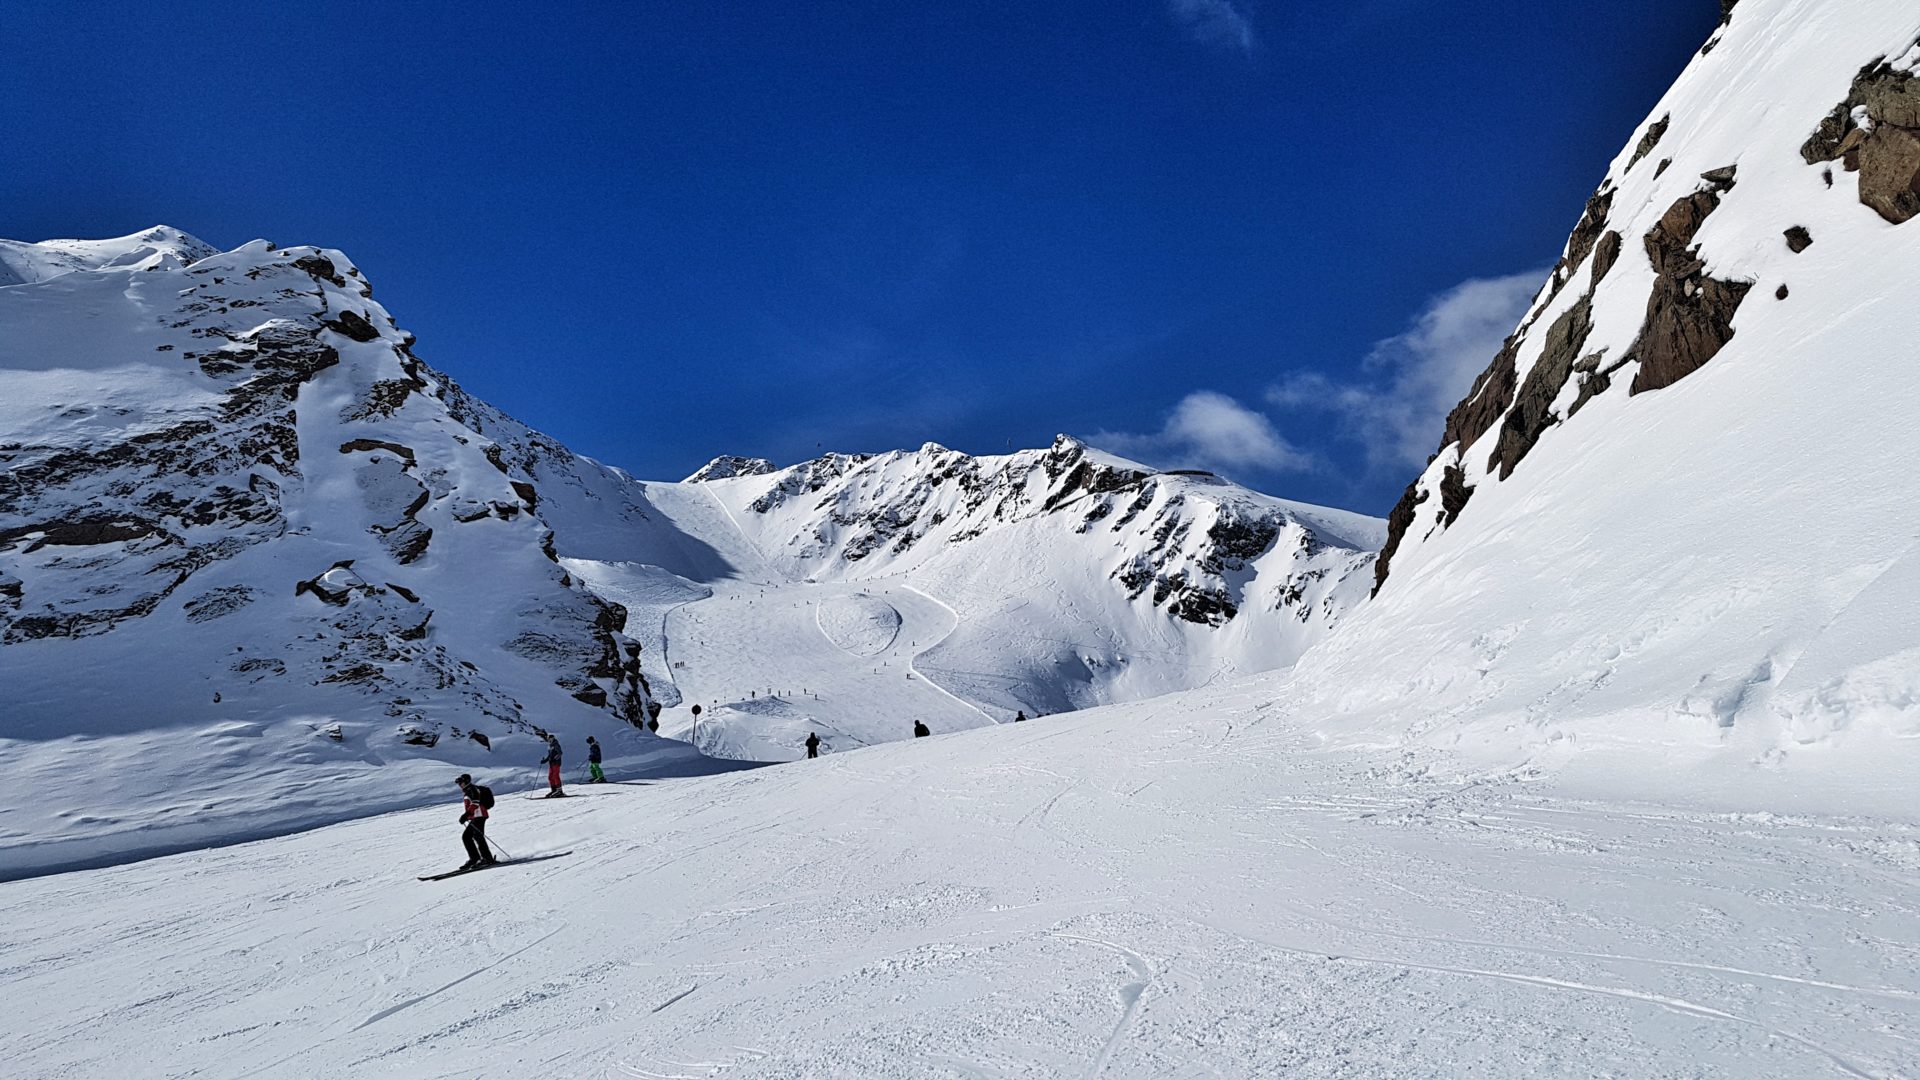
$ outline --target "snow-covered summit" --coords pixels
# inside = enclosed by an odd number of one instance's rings
[[[800,574],[871,577],[963,558],[971,545],[995,549],[997,536],[1016,536],[1029,558],[1067,547],[1097,563],[1119,591],[1192,623],[1221,627],[1246,607],[1287,611],[1302,622],[1330,623],[1346,603],[1300,579],[1337,586],[1354,557],[1369,560],[1380,538],[1380,522],[1359,515],[1272,498],[1204,474],[1159,472],[1060,435],[1049,448],[978,458],[934,444],[876,455],[830,455],[774,473],[725,485],[720,497],[759,520],[758,534]],[[1259,582],[1258,563],[1289,578],[1289,586]]]
[[[709,480],[726,479],[741,476],[763,475],[775,471],[776,467],[772,461],[762,458],[755,458],[732,455],[722,455],[713,459],[685,479],[683,483],[697,483]]]
[[[9,695],[0,730],[0,782],[34,809],[0,824],[10,863],[52,863],[227,834],[251,816],[283,827],[394,805],[446,786],[449,770],[531,764],[539,732],[599,733],[633,754],[687,754],[637,732],[654,702],[623,631],[625,612],[593,595],[561,566],[530,462],[548,462],[551,505],[592,483],[617,490],[624,477],[579,458],[470,397],[419,359],[358,270],[338,251],[255,242],[221,254],[172,229],[108,241],[4,246],[18,282],[0,288],[0,675]],[[96,769],[117,772],[112,796],[58,778]],[[122,835],[128,813],[138,813],[139,835]],[[256,790],[267,804],[221,793]]]
[[[33,243],[0,239],[0,287],[39,281],[73,271],[118,268],[137,270],[178,269],[218,253],[214,247],[178,229],[162,225],[122,237],[100,240],[56,239]]]
[[[1190,688],[1226,673],[1271,670],[1291,663],[1365,596],[1384,523],[1360,515],[1276,499],[1203,474],[1163,473],[1060,435],[1048,448],[976,457],[935,444],[880,454],[830,454],[767,474],[710,480],[698,485],[762,561],[759,580],[898,584],[932,597],[956,613],[956,627],[915,659],[916,670],[995,716],[1079,708]]]

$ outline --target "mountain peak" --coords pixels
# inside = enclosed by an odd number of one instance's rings
[[[114,269],[153,270],[182,268],[217,253],[216,248],[179,229],[164,224],[134,233],[107,239],[53,239],[37,242],[0,240],[0,287],[34,282],[77,271]]]
[[[685,478],[684,483],[695,483],[746,476],[764,475],[775,471],[776,467],[772,461],[762,458],[733,455],[721,455],[714,458],[692,474]]]

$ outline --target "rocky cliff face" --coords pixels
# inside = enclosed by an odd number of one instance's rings
[[[1920,460],[1920,422],[1911,406],[1920,357],[1912,314],[1920,300],[1920,142],[1920,9],[1903,0],[1742,0],[1610,166],[1525,318],[1449,417],[1436,454],[1396,507],[1377,567],[1377,593],[1293,669],[1290,706],[1378,739],[1383,731],[1592,768],[1615,748],[1631,761],[1609,783],[1703,757],[1768,770],[1799,760],[1854,777],[1912,768],[1920,718],[1920,503],[1912,497]]]
[[[1407,552],[1455,526],[1484,485],[1506,482],[1532,451],[1562,425],[1617,422],[1578,416],[1596,400],[1663,391],[1715,361],[1744,325],[1743,310],[1757,302],[1789,303],[1797,258],[1827,232],[1806,227],[1814,217],[1842,217],[1850,229],[1866,229],[1868,211],[1892,226],[1920,215],[1920,49],[1901,13],[1871,4],[1838,5],[1821,19],[1837,28],[1827,42],[1810,41],[1798,3],[1758,0],[1739,6],[1723,0],[1723,25],[1684,79],[1632,141],[1589,201],[1555,269],[1522,323],[1450,416],[1434,459],[1396,505],[1376,568],[1377,590]]]
[[[651,701],[622,632],[624,612],[589,593],[558,565],[535,474],[606,472],[476,401],[417,357],[358,269],[337,251],[256,242],[223,254],[173,229],[114,240],[0,245],[0,632],[0,679],[21,693],[1,735],[24,736],[75,722],[126,735],[200,723],[309,715],[308,730],[355,753],[470,756],[505,735],[645,720]]]

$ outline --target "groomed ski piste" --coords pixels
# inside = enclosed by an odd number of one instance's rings
[[[1903,1077],[1920,1070],[1920,829],[1856,807],[1905,797],[1846,789],[1842,766],[1820,779],[1845,812],[1787,811],[1806,776],[1714,786],[1678,765],[1652,785],[1622,769],[1605,797],[1526,770],[1462,772],[1446,756],[1331,742],[1269,688],[1245,686],[884,746],[720,777],[575,787],[577,799],[526,801],[503,791],[489,833],[508,863],[441,882],[414,879],[459,864],[458,801],[280,839],[12,883],[1,889],[8,1072],[19,1076],[1144,1077],[1398,1076]],[[1698,790],[1688,802],[1620,796],[1644,787]]]

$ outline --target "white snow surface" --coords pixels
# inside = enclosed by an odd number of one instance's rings
[[[790,1077],[1900,1077],[1920,1072],[1920,827],[1912,818],[1790,810],[1794,786],[1772,776],[1728,799],[1585,799],[1536,772],[1462,773],[1439,752],[1341,748],[1258,686],[1242,686],[885,746],[729,776],[586,788],[575,800],[500,800],[490,833],[519,862],[438,883],[414,880],[460,860],[454,805],[401,813],[281,839],[0,885],[7,1069],[22,1076]]]

